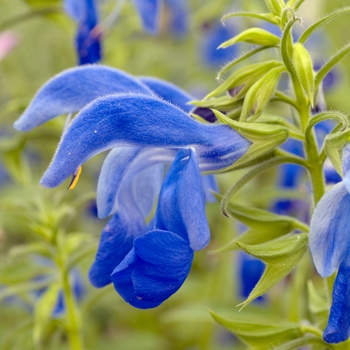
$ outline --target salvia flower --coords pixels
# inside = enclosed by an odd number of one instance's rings
[[[76,36],[76,47],[80,65],[99,62],[101,59],[101,54],[100,33],[98,27],[98,13],[95,0],[64,0],[64,6],[65,10],[78,24],[78,28]]]
[[[136,79],[121,72],[103,67],[87,67],[68,71],[54,78],[40,90],[29,107],[15,125],[19,130],[28,130],[59,114],[71,112],[82,108],[64,133],[53,161],[41,180],[42,186],[55,187],[77,171],[83,163],[98,153],[108,149],[113,149],[106,159],[99,180],[97,195],[98,212],[100,217],[115,214],[103,230],[95,261],[90,270],[89,276],[93,285],[100,287],[113,282],[116,289],[126,301],[136,307],[144,308],[155,307],[176,291],[183,283],[190,269],[194,250],[201,250],[210,242],[204,208],[204,190],[215,186],[211,177],[201,180],[200,171],[219,171],[231,165],[247,151],[251,143],[226,125],[201,123],[189,116],[188,95],[169,83],[150,78]],[[146,219],[155,203],[161,186],[156,213],[147,228]],[[164,164],[172,164],[162,185]],[[92,84],[86,84],[86,77]]]
[[[350,208],[350,174],[349,170],[350,166],[350,143],[343,148],[343,171],[344,177],[342,181],[332,187],[321,199],[317,205],[313,214],[310,227],[310,235],[309,244],[314,263],[318,272],[322,277],[326,277],[330,276],[338,270],[333,289],[331,310],[327,326],[324,332],[324,340],[329,343],[338,343],[344,341],[349,338],[350,334],[350,234],[348,222],[348,215]]]

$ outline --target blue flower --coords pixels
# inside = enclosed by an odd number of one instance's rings
[[[81,164],[96,154],[108,149],[114,148],[106,159],[99,179],[97,200],[99,217],[115,214],[103,230],[95,261],[90,270],[89,276],[93,285],[101,287],[113,281],[117,290],[125,300],[136,307],[145,308],[157,306],[177,290],[183,283],[190,269],[194,250],[201,250],[210,242],[204,208],[204,189],[216,187],[212,177],[201,180],[200,171],[219,171],[231,165],[247,151],[251,143],[226,125],[199,123],[188,114],[188,95],[169,83],[150,78],[135,79],[120,72],[102,67],[88,67],[68,71],[53,79],[41,89],[21,118],[14,124],[18,129],[27,130],[65,111],[70,112],[80,108],[90,101],[78,114],[63,135],[54,159],[40,182],[47,187],[56,187],[80,168]],[[155,217],[147,227],[145,220],[152,210],[163,178],[163,164],[173,162],[161,188]],[[82,84],[77,88],[75,82],[83,77],[95,82],[90,85]],[[101,97],[103,92],[120,92]],[[125,82],[125,86],[120,82],[120,78]],[[99,73],[105,74],[103,79]]]
[[[79,59],[79,65],[99,62],[101,59],[101,55],[100,34],[98,30],[98,15],[95,0],[64,0],[64,6],[65,10],[78,24],[78,29],[76,37],[76,47]]]
[[[188,27],[188,18],[187,1],[185,0],[132,0],[137,11],[141,19],[144,31],[152,35],[157,34],[158,30],[162,1],[169,12],[169,25],[172,32],[174,34],[177,36],[181,36],[187,33]]]
[[[310,226],[310,233],[309,244],[314,263],[318,272],[322,277],[326,277],[330,276],[338,270],[333,289],[331,310],[327,326],[324,332],[324,340],[329,343],[338,343],[344,341],[349,338],[350,334],[350,234],[348,222],[348,214],[350,211],[350,171],[349,143],[343,150],[343,169],[344,177],[342,181],[335,185],[321,198],[314,211]]]

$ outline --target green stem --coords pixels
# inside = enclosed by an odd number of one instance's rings
[[[80,316],[78,313],[78,311],[69,281],[69,274],[63,263],[60,267],[62,276],[62,282],[66,305],[67,319],[67,329],[71,350],[83,350],[84,348],[81,335],[81,323]]]

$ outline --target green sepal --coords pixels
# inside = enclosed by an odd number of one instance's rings
[[[214,252],[223,252],[223,251],[239,249],[239,245],[235,242],[252,245],[264,243],[275,239],[291,232],[297,228],[302,228],[303,224],[298,221],[297,219],[287,216],[278,215],[265,210],[252,207],[242,206],[231,202],[227,209],[228,213],[240,221],[249,228],[246,232],[241,235]]]
[[[314,104],[314,85],[313,66],[311,58],[308,52],[305,48],[302,43],[295,43],[293,49],[293,64],[298,78],[309,99],[312,108]]]
[[[245,121],[250,116],[252,111],[253,111],[252,119],[254,120],[258,118],[263,112],[267,106],[272,96],[275,91],[280,78],[281,73],[286,69],[283,67],[277,67],[272,69],[266,74],[253,84],[248,91],[245,97],[240,118],[240,120]]]
[[[248,245],[237,241],[236,244],[245,252],[265,262],[267,265],[263,275],[246,300],[238,305],[242,307],[242,308],[246,306],[252,301],[265,293],[272,287],[291,272],[296,265],[303,256],[306,251],[308,242],[308,234],[305,233],[301,234],[293,234],[286,238],[282,238],[258,245]]]
[[[215,98],[211,98],[207,100],[199,101],[200,100],[195,100],[191,101],[191,105],[192,104],[199,107],[208,108],[213,108],[217,109],[221,111],[229,111],[235,108],[240,107],[242,103],[241,102],[234,99],[230,96],[220,96],[222,97]]]
[[[236,319],[229,319],[218,315],[212,311],[209,310],[214,320],[233,333],[243,341],[256,349],[265,349],[274,348],[274,344],[279,344],[286,341],[301,337],[303,335],[299,325],[295,323],[263,323],[251,321],[247,321]]]
[[[246,42],[255,45],[271,47],[279,45],[280,41],[279,37],[263,29],[259,28],[249,28],[232,38],[226,41],[219,46],[217,49],[226,48],[235,44],[239,42]]]
[[[257,63],[246,66],[240,69],[235,72],[229,77],[218,87],[208,94],[204,99],[205,100],[209,98],[226,92],[235,88],[240,89],[234,97],[236,100],[243,97],[250,87],[260,78],[272,69],[277,67],[281,68],[284,65],[279,61],[274,60],[270,60],[262,63]],[[233,97],[230,97],[232,102]]]
[[[41,340],[44,336],[46,330],[50,322],[52,314],[58,299],[58,295],[61,289],[61,284],[58,282],[54,282],[56,283],[51,284],[41,296],[38,300],[35,306],[34,311],[34,316],[33,339],[35,344],[40,344]]]
[[[326,152],[332,163],[337,172],[342,176],[343,175],[342,170],[342,163],[340,154],[340,150],[344,147],[345,143],[349,141],[350,135],[350,129],[346,129],[344,130],[339,132],[328,134],[325,139],[325,148]]]
[[[253,143],[245,154],[237,161],[235,163],[231,169],[235,169],[240,167],[244,164],[251,164],[252,160],[270,152],[288,139],[289,131],[286,127],[278,125],[259,123],[249,123],[239,122],[228,118],[219,111],[213,110],[214,113],[220,121],[231,126],[231,127]]]
[[[283,9],[285,5],[283,0],[265,0],[265,2],[270,11],[277,16],[280,16]]]

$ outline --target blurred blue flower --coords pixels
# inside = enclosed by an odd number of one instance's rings
[[[187,33],[188,27],[188,17],[187,0],[132,0],[135,7],[141,19],[144,31],[152,35],[157,34],[159,25],[159,21],[161,10],[162,3],[164,4],[169,13],[168,23],[172,33],[177,36],[182,36]]]
[[[239,45],[234,45],[224,49],[218,49],[219,46],[224,42],[235,36],[237,33],[236,28],[229,25],[223,26],[220,22],[216,23],[212,23],[208,22],[202,26],[203,36],[201,46],[201,58],[204,63],[210,67],[217,69],[219,66],[227,63],[235,57],[239,52]]]
[[[95,0],[64,0],[64,6],[65,10],[78,24],[78,30],[76,36],[76,47],[80,65],[99,62],[101,59],[101,50],[100,37],[101,35],[98,28],[98,14]]]
[[[329,343],[338,343],[344,341],[349,338],[350,334],[350,252],[350,234],[348,222],[348,214],[350,210],[350,146],[348,143],[343,150],[343,169],[344,177],[342,181],[332,187],[320,200],[315,209],[311,220],[309,244],[314,263],[319,274],[323,277],[331,276],[338,268],[338,273],[334,283],[332,298],[332,304],[329,318],[327,326],[324,332],[324,340]]]

